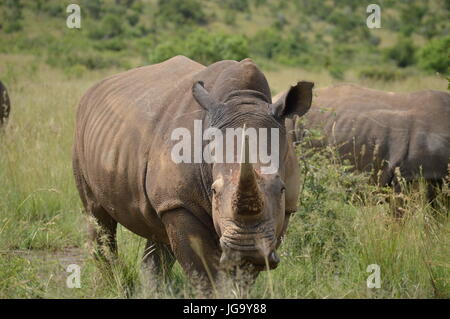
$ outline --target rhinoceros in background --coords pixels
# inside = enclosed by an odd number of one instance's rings
[[[380,91],[349,84],[341,84],[332,87],[315,90],[313,105],[307,115],[300,121],[296,121],[295,133],[297,141],[301,139],[305,129],[320,129],[323,133],[324,139],[309,142],[312,147],[322,147],[326,145],[336,146],[341,157],[350,161],[356,170],[374,172],[373,178],[382,186],[390,185],[400,192],[396,169],[407,182],[422,176],[429,182],[429,197],[434,197],[434,185],[441,184],[448,172],[450,153],[450,93],[430,90],[411,93],[397,93]]]
[[[86,210],[102,228],[90,226],[91,241],[98,245],[107,244],[111,251],[116,252],[116,227],[118,223],[148,240],[143,263],[156,274],[168,271],[176,258],[187,274],[197,274],[207,282],[214,279],[223,265],[253,265],[254,273],[264,269],[276,267],[279,261],[276,250],[286,229],[290,214],[296,211],[299,188],[298,164],[292,145],[292,139],[287,135],[283,125],[284,119],[305,114],[310,107],[313,83],[301,82],[291,88],[283,99],[273,105],[268,84],[264,75],[251,60],[218,62],[207,67],[180,55],[159,64],[134,69],[105,79],[90,89],[80,101],[76,117],[76,132],[73,156],[73,166],[77,187]],[[195,125],[194,120],[201,121],[203,128],[214,127],[224,132],[229,128],[274,128],[279,130],[279,170],[272,174],[261,174],[261,162],[251,164],[248,159],[249,145],[245,141],[241,155],[245,159],[239,163],[175,163],[170,155],[176,142],[171,140],[173,131],[178,128],[185,128],[194,134]]]
[[[5,124],[9,116],[10,112],[10,101],[6,88],[0,80],[0,127],[4,124]]]

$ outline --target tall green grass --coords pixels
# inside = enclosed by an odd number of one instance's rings
[[[0,74],[10,93],[12,108],[9,124],[0,136],[0,298],[189,298],[200,296],[176,263],[170,282],[158,286],[142,276],[139,266],[146,241],[119,226],[119,258],[111,269],[91,258],[86,247],[86,221],[73,180],[71,165],[71,152],[75,109],[80,97],[91,84],[118,70],[89,71],[77,77],[52,69],[29,56],[15,55],[0,55]],[[427,204],[422,191],[412,190],[406,193],[405,216],[400,222],[393,218],[390,205],[384,201],[386,196],[393,196],[388,189],[382,192],[368,184],[368,176],[347,172],[347,167],[338,161],[330,149],[300,160],[304,185],[299,202],[299,211],[293,216],[280,251],[282,262],[276,270],[262,273],[248,292],[242,291],[233,283],[222,283],[216,297],[302,298],[450,298],[450,225],[448,219],[448,206],[439,203],[435,209]],[[314,79],[314,74],[300,69],[279,69],[273,66],[267,73],[273,90],[282,90],[295,78]],[[406,91],[422,86],[433,86],[437,89],[445,89],[445,81],[437,77],[423,78],[417,76],[390,84],[396,89]],[[66,288],[66,266],[72,263],[81,265],[81,289]],[[369,274],[366,270],[369,264],[378,264],[381,268],[381,289],[368,289],[366,283]],[[318,73],[317,78],[318,87],[328,85],[332,80],[327,74]],[[384,82],[373,82],[371,87],[384,87]],[[299,148],[300,155],[307,151]]]

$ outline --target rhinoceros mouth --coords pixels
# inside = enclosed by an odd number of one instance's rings
[[[275,246],[276,237],[273,225],[270,221],[264,221],[251,225],[239,225],[234,221],[227,220],[225,227],[225,230],[220,239],[221,244],[225,247],[233,250],[242,251],[260,251],[269,250]]]
[[[227,238],[221,237],[220,241],[224,246],[230,249],[240,251],[259,251],[264,250],[264,247],[269,247],[274,246],[275,236],[271,234],[260,238],[247,240],[242,240],[239,238]]]

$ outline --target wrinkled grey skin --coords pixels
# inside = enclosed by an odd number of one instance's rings
[[[263,74],[251,60],[235,61],[222,61],[206,67],[182,56],[178,56],[162,63],[135,69],[108,78],[89,89],[80,102],[77,113],[73,165],[77,187],[86,210],[102,228],[90,227],[91,240],[94,246],[107,244],[113,253],[117,250],[115,237],[117,222],[148,240],[144,262],[152,272],[159,274],[168,272],[176,257],[186,273],[199,275],[203,282],[214,280],[222,267],[249,264],[259,271],[267,264],[271,268],[275,268],[279,261],[275,251],[285,233],[290,214],[296,211],[299,188],[298,168],[291,137],[287,137],[282,123],[288,118],[306,113],[310,107],[312,95],[312,83],[302,82],[293,87],[278,103],[272,104],[269,87]],[[202,120],[204,130],[210,126],[223,129],[231,127],[280,128],[280,168],[277,174],[260,174],[260,163],[224,164],[177,164],[171,160],[171,149],[178,141],[171,141],[171,133],[176,128],[186,128],[193,132],[194,120]]]
[[[300,140],[307,130],[318,129],[324,133],[324,138],[319,141],[314,141],[310,144],[315,147],[322,147],[326,145],[336,145],[342,157],[349,160],[357,170],[373,172],[373,178],[382,186],[392,185],[400,192],[395,173],[396,168],[400,170],[400,175],[408,181],[416,180],[421,174],[431,185],[440,184],[448,173],[450,153],[450,93],[430,90],[410,93],[384,92],[349,84],[342,84],[331,87],[315,90],[313,105],[307,115],[300,121],[296,121],[296,140]],[[430,193],[431,198],[435,195]]]
[[[8,119],[10,112],[10,101],[6,88],[0,80],[0,127],[6,123]]]

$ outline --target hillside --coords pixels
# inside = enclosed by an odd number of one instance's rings
[[[369,29],[366,25],[366,7],[372,1],[344,0],[310,1],[306,0],[285,1],[265,0],[123,0],[33,1],[1,0],[0,53],[30,54],[54,67],[63,69],[67,74],[77,76],[88,70],[114,68],[123,69],[158,62],[180,53],[207,65],[221,59],[240,59],[251,56],[267,71],[286,68],[297,68],[316,73],[324,72],[334,80],[371,80],[390,81],[401,80],[411,76],[448,72],[450,40],[449,32],[450,2],[446,0],[379,1],[381,12],[381,29]],[[66,8],[69,3],[78,3],[81,9],[81,29],[70,29],[66,27]]]

